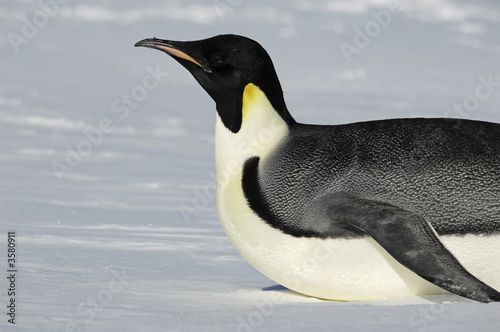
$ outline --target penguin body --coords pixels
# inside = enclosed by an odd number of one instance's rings
[[[223,229],[234,246],[254,267],[273,280],[297,292],[320,298],[338,300],[364,300],[438,293],[447,291],[483,302],[500,301],[500,242],[500,124],[453,119],[401,119],[374,121],[335,126],[306,125],[295,122],[286,108],[280,84],[269,56],[259,44],[245,37],[223,35],[200,41],[182,42],[148,39],[135,44],[164,50],[189,70],[216,102],[216,169],[220,179],[217,184],[217,210]]]

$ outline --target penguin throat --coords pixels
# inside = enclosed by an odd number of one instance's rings
[[[246,121],[248,121],[249,113],[251,113],[251,110],[253,106],[254,108],[257,102],[258,102],[259,94],[263,93],[257,86],[252,83],[250,83],[245,86],[243,93],[242,102],[242,123]]]
[[[288,125],[276,111],[271,104],[266,95],[260,88],[250,82],[245,88],[242,95],[242,104],[241,113],[242,117],[240,129],[236,132],[231,131],[225,124],[218,113],[216,128],[216,156],[221,165],[230,161],[235,161],[239,165],[243,165],[248,158],[256,156],[264,158],[272,151],[273,151],[286,135],[289,129]]]
[[[217,98],[221,96],[212,96],[217,102],[217,112],[226,128],[228,128],[231,132],[236,133],[240,130],[244,122],[248,122],[250,117],[254,115],[249,115],[255,107],[259,107],[259,106],[264,98],[270,106],[270,110],[283,120],[288,126],[290,126],[296,123],[295,121],[288,111],[283,99],[283,96],[278,84],[279,93],[271,94],[271,98],[258,86],[253,83],[249,83],[243,88],[243,92],[236,95],[234,92],[229,92],[222,98]]]

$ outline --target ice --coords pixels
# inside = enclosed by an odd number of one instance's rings
[[[481,304],[454,296],[431,296],[363,302],[332,302],[306,297],[281,287],[252,268],[232,247],[219,225],[214,205],[214,103],[183,68],[163,53],[132,47],[138,40],[151,37],[181,40],[200,39],[222,33],[243,34],[260,42],[272,56],[291,112],[299,122],[329,124],[388,118],[449,116],[498,122],[500,106],[499,83],[493,84],[489,96],[474,103],[475,89],[483,80],[500,81],[498,61],[500,53],[500,8],[497,2],[485,0],[469,3],[461,1],[400,1],[402,7],[368,36],[370,41],[356,45],[356,32],[372,27],[390,2],[380,1],[327,1],[320,5],[309,1],[141,1],[80,2],[52,0],[26,2],[12,1],[2,2],[0,47],[0,249],[4,270],[0,284],[0,330],[47,331],[295,331],[311,330],[332,331],[443,331],[498,330],[500,304]],[[7,322],[7,231],[16,231],[16,327]],[[347,56],[340,46],[343,42],[360,50]],[[463,105],[461,114],[453,106]]]

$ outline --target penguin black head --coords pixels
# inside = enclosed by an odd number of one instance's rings
[[[242,101],[244,89],[248,84],[252,83],[263,91],[278,114],[289,124],[295,123],[285,105],[282,89],[271,59],[268,54],[260,44],[248,38],[235,35],[220,35],[211,38],[194,41],[173,41],[154,38],[141,40],[135,44],[136,47],[140,46],[153,48],[161,50],[170,55],[188,70],[216,103],[216,109],[225,126],[234,133],[238,132],[242,123]]]

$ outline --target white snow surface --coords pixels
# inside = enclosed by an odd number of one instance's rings
[[[497,330],[500,325],[500,303],[482,304],[451,295],[418,297],[365,302],[334,302],[305,297],[281,287],[252,268],[232,247],[219,226],[214,201],[214,103],[184,68],[163,53],[133,46],[135,42],[150,37],[178,40],[200,39],[223,33],[241,34],[259,41],[272,56],[291,112],[299,122],[333,124],[387,118],[448,116],[499,122],[500,83],[491,84],[487,98],[476,96],[476,88],[485,81],[500,82],[500,5],[497,0],[463,1],[303,1],[116,1],[6,1],[0,7],[0,252],[2,270],[0,283],[0,331],[51,331],[444,331]],[[16,325],[8,323],[7,231],[16,231]],[[340,47],[347,44],[357,48],[347,60]],[[369,37],[362,42],[357,32],[368,29]]]

